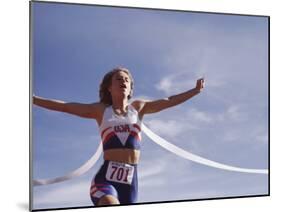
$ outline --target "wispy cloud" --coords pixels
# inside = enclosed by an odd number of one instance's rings
[[[184,131],[184,129],[188,127],[187,125],[181,125],[178,121],[172,120],[165,120],[157,119],[153,119],[148,121],[147,122],[148,126],[156,132],[164,136],[173,137],[174,137],[180,134]],[[194,128],[192,127],[194,126],[190,125],[191,128]]]
[[[83,206],[92,205],[91,202],[89,195],[90,182],[91,181],[83,179],[85,180],[79,180],[71,181],[63,183],[53,186],[52,185],[47,187],[41,188],[35,188],[34,197],[34,208],[57,207],[66,207]]]
[[[137,96],[133,96],[132,100],[131,98],[130,101],[131,102],[132,102],[136,100],[145,100],[150,101],[155,99],[155,98],[145,95],[139,95]]]
[[[191,108],[187,110],[186,115],[186,119],[192,121],[190,122],[196,123],[200,122],[200,123],[204,122],[205,123],[211,123],[215,118],[214,114],[212,114],[209,112],[203,111],[199,111],[201,110],[195,108]]]
[[[173,95],[175,94],[184,92],[191,89],[195,87],[196,83],[196,81],[200,78],[204,78],[205,80],[205,88],[209,93],[209,90],[213,91],[218,89],[221,88],[226,85],[226,82],[218,77],[206,75],[207,74],[193,74],[193,75],[187,72],[183,72],[183,73],[176,71],[171,75],[167,75],[161,78],[155,86],[156,89],[160,91],[164,92],[165,95]]]
[[[167,165],[167,161],[163,158],[160,160],[151,159],[150,163],[145,163],[140,165],[139,170],[139,184],[142,189],[144,189],[154,187],[159,187],[164,185],[168,182],[162,177],[163,175],[163,173],[165,173]]]
[[[190,79],[190,77],[186,77],[185,75],[187,74],[175,74],[178,72],[176,72],[172,75],[168,75],[162,78],[155,86],[156,89],[160,91],[162,91],[167,95],[171,95],[186,91],[195,87],[196,83],[196,78]]]
[[[161,158],[162,159],[153,159],[148,162],[149,161],[146,161],[142,162],[141,167],[142,170],[139,175],[139,178],[141,181],[155,176],[160,174],[163,170],[164,172],[166,165],[167,167],[167,162]],[[156,165],[151,165],[154,164]]]
[[[228,107],[226,112],[225,115],[225,119],[229,119],[234,121],[238,121],[247,120],[247,113],[243,113],[241,110],[241,108],[237,105],[232,105]]]

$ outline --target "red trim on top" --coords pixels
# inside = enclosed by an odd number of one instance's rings
[[[131,135],[135,137],[138,141],[141,141],[141,139],[139,135],[139,134],[134,131],[131,131],[130,134]]]
[[[93,187],[92,189],[91,187],[90,194],[93,195],[98,191],[97,187]]]
[[[109,127],[105,129],[104,129],[101,134],[101,137],[103,137],[104,133],[109,129],[113,127]]]
[[[110,138],[114,136],[115,134],[116,133],[112,132],[108,134],[103,141],[103,144],[107,142]]]
[[[140,132],[141,130],[141,129],[139,125],[135,124],[133,124],[133,127],[137,128]]]

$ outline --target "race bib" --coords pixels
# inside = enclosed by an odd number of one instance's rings
[[[106,174],[106,179],[109,181],[121,183],[126,184],[131,184],[132,182],[134,171],[134,166],[128,164],[116,162],[110,161],[108,167]]]

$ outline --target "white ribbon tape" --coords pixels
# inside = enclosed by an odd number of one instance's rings
[[[212,167],[225,170],[232,171],[249,173],[264,174],[268,174],[268,170],[266,169],[249,169],[236,167],[227,165],[209,160],[193,154],[178,147],[170,143],[164,139],[154,133],[143,124],[142,125],[142,131],[152,140],[159,145],[171,152],[181,157],[201,164]]]
[[[79,168],[63,176],[50,179],[43,179],[33,180],[33,185],[35,186],[52,184],[68,180],[78,176],[82,175],[88,171],[92,168],[99,158],[102,152],[102,142],[100,142],[100,143],[97,150],[91,158]]]
[[[173,153],[185,159],[208,166],[220,169],[224,169],[224,170],[240,172],[249,173],[264,174],[268,174],[268,169],[253,169],[241,168],[227,165],[206,159],[202,157],[193,154],[174,145],[159,136],[154,133],[143,124],[142,125],[142,131],[153,141],[164,148]],[[99,158],[102,152],[102,141],[97,150],[93,156],[84,164],[80,167],[64,176],[59,177],[50,179],[43,179],[33,180],[33,186],[46,185],[56,183],[68,180],[78,176],[82,175],[88,171],[92,168]]]

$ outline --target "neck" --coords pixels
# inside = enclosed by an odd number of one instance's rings
[[[120,112],[126,112],[127,106],[128,106],[128,102],[127,99],[123,98],[125,99],[114,99],[113,97],[112,101],[112,105],[113,109],[118,110],[120,110]]]

